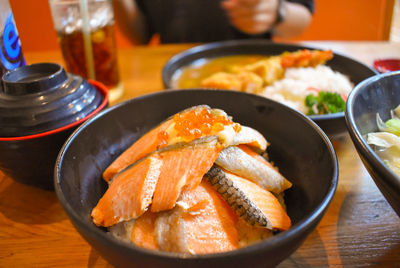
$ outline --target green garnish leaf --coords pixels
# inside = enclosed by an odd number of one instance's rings
[[[307,95],[305,100],[305,104],[308,109],[307,115],[328,114],[342,112],[345,110],[345,102],[341,96],[337,93],[327,92],[321,90],[317,96],[311,94]]]
[[[385,122],[386,127],[387,127],[386,131],[396,135],[399,136],[400,136],[400,119],[394,118],[390,119]]]

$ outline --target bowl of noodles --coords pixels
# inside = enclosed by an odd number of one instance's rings
[[[267,40],[234,40],[204,44],[188,49],[174,56],[165,64],[162,74],[163,84],[166,89],[210,88],[240,91],[259,95],[282,103],[307,115],[321,127],[330,138],[338,137],[346,133],[346,126],[344,118],[345,103],[348,95],[355,85],[367,78],[376,74],[375,70],[354,59],[326,50],[292,44],[274,43]]]
[[[395,212],[400,216],[400,168],[399,170],[400,156],[399,146],[400,142],[399,133],[400,113],[400,96],[399,92],[400,80],[400,71],[396,71],[377,75],[366,80],[358,85],[352,92],[349,97],[345,114],[348,128],[350,136],[363,163],[379,189],[392,207]]]

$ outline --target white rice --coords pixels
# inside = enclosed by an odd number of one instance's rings
[[[260,94],[265,97],[272,99],[285,104],[301,112],[306,113],[307,109],[304,102],[307,95],[312,93],[317,95],[316,91],[309,88],[314,88],[320,91],[335,92],[347,96],[353,88],[353,85],[347,77],[339,72],[334,71],[329,67],[324,65],[320,65],[316,67],[296,68],[288,68],[285,72],[284,78],[275,82],[271,85],[266,87]]]

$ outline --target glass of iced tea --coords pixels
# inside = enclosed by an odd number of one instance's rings
[[[99,81],[106,85],[110,90],[109,94],[111,103],[122,96],[123,92],[123,87],[119,78],[114,29],[114,16],[112,4],[112,0],[49,0],[52,15],[55,29],[57,33],[67,71],[91,79]]]

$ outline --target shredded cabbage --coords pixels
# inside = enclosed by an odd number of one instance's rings
[[[400,149],[400,137],[391,133],[387,132],[376,132],[372,133],[368,133],[367,136],[367,142],[368,144],[377,146],[386,149],[391,147],[398,146],[399,146]]]
[[[400,176],[400,105],[390,112],[392,118],[384,122],[377,113],[376,119],[377,125],[380,132],[367,133],[366,137],[367,143],[374,146],[374,150],[383,161],[396,175]]]

